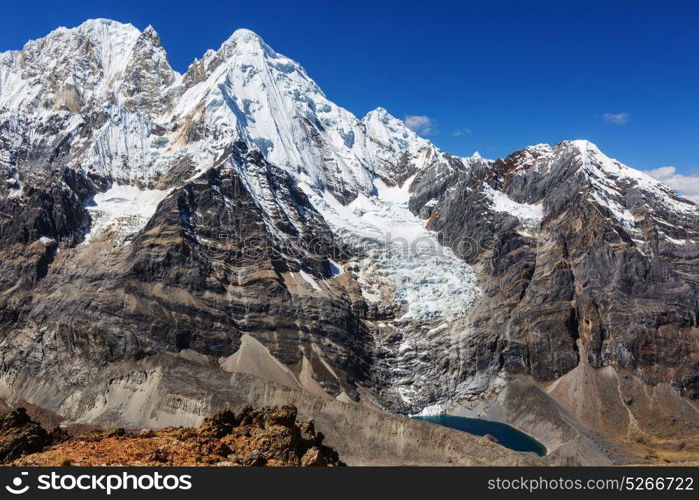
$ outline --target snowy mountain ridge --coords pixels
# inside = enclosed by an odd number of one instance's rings
[[[151,184],[178,162],[192,162],[198,171],[209,168],[227,145],[240,139],[256,147],[271,161],[318,188],[328,188],[342,198],[350,200],[360,192],[372,194],[374,175],[390,178],[397,169],[395,155],[402,152],[401,161],[428,162],[438,150],[382,110],[371,112],[362,121],[328,100],[299,64],[277,53],[249,30],[239,29],[216,51],[208,51],[202,59],[194,62],[184,76],[171,70],[156,33],[150,26],[142,33],[132,26],[106,20],[91,20],[74,29],[59,28],[43,39],[30,42],[20,51],[11,51],[0,56],[0,89],[2,113],[21,117],[14,126],[14,134],[47,143],[51,138],[34,136],[28,131],[49,127],[53,140],[72,135],[71,148],[78,152],[72,166],[119,181]],[[87,137],[80,133],[91,118],[102,124]]]
[[[380,107],[360,119],[330,101],[299,64],[273,50],[257,35],[248,29],[238,29],[215,51],[209,51],[199,60],[195,60],[183,76],[171,69],[155,30],[150,26],[142,32],[131,25],[97,18],[72,29],[59,28],[41,39],[28,42],[22,50],[0,53],[0,113],[15,116],[14,132],[25,141],[49,142],[48,137],[38,137],[28,129],[48,128],[55,141],[67,136],[75,151],[73,166],[119,181],[152,184],[175,164],[187,161],[199,172],[211,166],[227,145],[240,139],[259,149],[269,161],[283,168],[303,182],[321,190],[328,189],[343,202],[351,201],[358,193],[375,194],[374,178],[400,183],[435,162],[449,164],[447,156]],[[635,171],[626,176],[657,192],[668,192],[655,181]],[[97,114],[102,125],[89,138],[79,132]],[[603,174],[616,175],[622,170],[605,168]],[[549,154],[542,145],[535,147],[538,155]],[[592,146],[591,154],[601,159],[599,150]]]

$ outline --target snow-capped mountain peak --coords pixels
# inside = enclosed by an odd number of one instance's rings
[[[299,180],[319,190],[328,190],[346,203],[358,195],[375,193],[375,177],[399,182],[438,159],[441,153],[381,107],[360,120],[348,111],[331,102],[299,63],[273,50],[255,32],[239,28],[215,51],[207,51],[200,60],[195,60],[183,76],[172,70],[157,33],[150,25],[142,32],[131,25],[97,18],[73,28],[59,28],[44,38],[28,43],[22,51],[0,55],[0,106],[34,121],[41,118],[33,111],[70,112],[52,126],[56,138],[69,133],[94,111],[110,118],[90,137],[80,137],[72,150],[88,152],[86,157],[76,158],[72,164],[120,182],[140,181],[148,184],[185,158],[199,171],[207,170],[229,145],[240,140],[259,150],[272,163],[292,173]],[[27,122],[19,127],[40,128],[39,124]]]
[[[251,30],[244,28],[239,28],[233,32],[231,36],[224,42],[218,52],[223,52],[235,49],[241,52],[251,51],[251,53],[260,49],[272,55],[277,53],[269,46],[265,43],[259,35]]]
[[[142,36],[146,36],[153,39],[155,42],[156,40],[158,44],[160,44],[160,40],[159,36],[156,31],[152,25],[148,25],[142,32]]]
[[[125,24],[105,19],[89,20],[74,28],[58,28],[41,39],[30,41],[19,51],[10,51],[0,55],[0,106],[15,111],[20,109],[49,110],[67,110],[74,113],[83,113],[87,109],[100,108],[108,103],[132,101],[135,95],[142,92],[159,94],[179,77],[169,65],[166,54],[154,29],[150,26],[142,32],[130,24]],[[149,115],[160,112],[163,107],[161,102],[147,110]],[[153,94],[135,101],[148,102],[161,100]]]
[[[125,69],[141,32],[133,26],[103,19],[87,21],[75,28],[58,28],[43,38],[29,42],[19,51],[11,51],[0,55],[0,106],[15,109],[22,107],[48,108],[66,105],[70,108],[75,98],[84,103],[91,98],[104,98],[103,94],[112,90],[119,77]]]
[[[260,151],[268,161],[290,172],[298,180],[320,191],[329,190],[344,204],[360,194],[371,195],[376,192],[375,178],[399,184],[416,173],[443,164],[450,170],[464,168],[480,157],[457,159],[443,153],[380,106],[361,119],[330,101],[300,64],[275,51],[250,29],[238,29],[215,51],[209,51],[199,60],[194,61],[185,75],[179,75],[170,66],[156,30],[150,25],[142,32],[130,24],[95,18],[75,28],[58,28],[42,39],[28,42],[22,50],[0,54],[0,105],[13,113],[23,107],[30,117],[33,110],[67,111],[82,116],[97,109],[108,114],[109,120],[92,139],[81,138],[81,148],[89,154],[73,164],[126,183],[135,178],[146,182],[166,172],[185,157],[200,171],[207,169],[232,142],[243,141]],[[532,168],[543,176],[554,163],[559,151],[567,151],[580,158],[580,168],[594,181],[608,189],[608,180],[625,180],[664,197],[673,195],[657,182],[603,155],[596,146],[585,140],[566,141],[553,148],[542,143],[519,151],[519,168]],[[56,128],[56,137],[75,127],[77,122],[68,119]],[[679,209],[693,208],[681,203]],[[163,127],[173,132],[163,135]]]
[[[183,93],[172,113],[172,121],[179,123],[201,122],[204,130],[215,131],[207,135],[246,142],[260,150],[269,161],[289,171],[301,181],[319,190],[327,189],[343,201],[353,200],[359,192],[368,195],[376,191],[373,180],[376,176],[392,179],[397,170],[408,171],[417,163],[424,164],[426,160],[419,157],[431,144],[413,133],[400,121],[381,108],[371,112],[361,121],[348,111],[331,102],[300,64],[275,51],[251,30],[238,30],[214,52],[210,51],[192,65],[183,77]],[[407,155],[397,164],[396,154],[403,152]]]
[[[379,107],[366,114],[362,121],[366,127],[368,136],[375,141],[386,147],[395,148],[398,150],[406,150],[410,149],[416,151],[422,148],[427,147],[432,143],[420,137],[411,130],[400,120],[391,115],[385,108]]]
[[[621,192],[626,192],[630,190],[637,190],[647,202],[651,196],[655,203],[659,203],[676,214],[698,213],[699,209],[694,203],[678,196],[672,189],[639,170],[630,167],[604,154],[597,145],[587,140],[563,141],[558,147],[572,150],[579,159],[581,171],[589,180],[594,190],[602,194],[602,198],[619,198]]]

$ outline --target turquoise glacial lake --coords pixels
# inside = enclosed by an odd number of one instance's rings
[[[532,437],[509,425],[503,423],[475,418],[471,418],[448,415],[438,415],[436,416],[420,416],[415,418],[472,434],[482,436],[488,434],[496,438],[499,444],[513,450],[521,452],[533,452],[540,456],[545,456],[547,451],[544,445]]]

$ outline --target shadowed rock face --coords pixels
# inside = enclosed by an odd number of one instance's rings
[[[59,30],[19,51],[0,55],[0,99],[0,387],[3,397],[63,412],[116,363],[132,363],[175,352],[219,375],[245,373],[313,394],[321,400],[354,401],[404,414],[447,409],[499,397],[515,375],[529,376],[543,385],[566,378],[550,396],[568,407],[576,380],[592,377],[586,368],[629,372],[650,387],[666,387],[688,400],[685,408],[663,389],[653,403],[663,400],[690,433],[696,431],[693,401],[699,396],[698,302],[699,264],[699,210],[669,189],[606,156],[586,140],[534,146],[498,160],[454,157],[442,152],[380,108],[360,120],[330,102],[298,64],[272,50],[250,31],[238,31],[216,52],[209,52],[182,76],[172,71],[156,33],[98,19],[73,30]],[[384,239],[388,232],[445,247],[434,258],[373,250],[396,250]],[[86,406],[69,417],[83,422],[128,420],[139,408]],[[120,390],[138,388],[153,375],[138,371]],[[209,395],[203,390],[189,401],[197,409]],[[588,425],[591,415],[567,409]],[[202,413],[184,407],[181,418]],[[658,427],[644,417],[653,436]]]
[[[34,233],[47,235],[49,243],[15,244],[17,259],[3,259],[9,288],[20,276],[24,284],[15,294],[7,296],[4,310],[6,332],[4,357],[10,365],[9,371],[31,371],[55,375],[67,383],[80,381],[104,362],[166,350],[177,351],[190,349],[206,355],[225,356],[237,351],[243,332],[258,337],[283,364],[298,365],[304,356],[311,361],[319,357],[310,345],[319,343],[332,365],[346,372],[345,379],[328,378],[325,389],[338,395],[342,390],[356,398],[355,390],[346,380],[368,378],[372,342],[340,289],[299,295],[290,288],[304,285],[289,278],[302,272],[321,280],[332,275],[328,256],[341,260],[345,251],[289,175],[266,162],[259,153],[239,144],[222,161],[229,165],[214,168],[173,191],[159,205],[149,221],[125,246],[113,246],[107,241],[75,246],[72,240],[84,223],[76,217],[67,219],[65,231],[50,225]],[[271,217],[257,206],[240,177],[239,170],[257,170],[271,193]],[[25,199],[7,199],[12,207],[25,203],[14,222],[3,227],[9,247],[22,220],[36,228],[35,206],[43,208],[41,199],[31,196]],[[64,246],[68,265],[54,263],[58,245]],[[74,191],[64,186],[76,210],[82,208]],[[42,333],[28,342],[26,335],[39,325]],[[48,208],[64,215],[67,210],[49,203]],[[73,367],[67,379],[62,375],[67,364]],[[37,352],[35,344],[53,347]]]
[[[65,438],[59,430],[50,434],[37,423],[30,419],[24,408],[18,408],[0,417],[0,463],[8,463],[24,455],[39,452],[48,446]]]

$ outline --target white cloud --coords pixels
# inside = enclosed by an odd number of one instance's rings
[[[619,113],[603,113],[602,117],[606,123],[617,125],[622,125],[627,123],[629,118],[630,114],[626,112]]]
[[[665,166],[658,168],[644,171],[644,173],[667,185],[679,193],[686,198],[699,204],[699,174],[685,175],[678,173],[674,166]]]
[[[434,135],[438,133],[435,121],[429,117],[424,115],[410,115],[405,117],[404,124],[411,130],[420,135],[425,136]]]
[[[461,128],[453,131],[452,134],[453,136],[457,137],[465,135],[472,135],[472,133],[471,129],[467,128]]]

